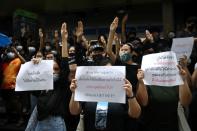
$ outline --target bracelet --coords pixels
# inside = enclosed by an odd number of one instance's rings
[[[127,97],[127,99],[131,99],[135,98],[135,97],[134,93],[133,96],[129,97]]]

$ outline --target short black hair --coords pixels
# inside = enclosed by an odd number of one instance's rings
[[[99,63],[100,66],[104,66],[108,64],[111,64],[112,66],[112,62],[111,59],[110,59],[107,57],[103,57],[101,61]]]

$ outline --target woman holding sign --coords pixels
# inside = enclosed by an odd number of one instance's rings
[[[38,122],[34,125],[35,131],[66,131],[66,127],[65,124],[64,119],[63,119],[66,113],[66,87],[64,86],[68,86],[68,79],[69,71],[68,60],[67,41],[68,33],[66,27],[66,23],[64,23],[63,22],[61,31],[62,37],[62,57],[60,63],[61,63],[60,65],[58,61],[53,61],[53,81],[54,85],[53,90],[44,90],[38,95],[38,99],[36,108],[34,109],[33,114],[37,109],[37,114],[36,112]],[[26,131],[33,130],[31,126],[31,122],[34,123],[34,121],[31,121],[31,117],[26,129]],[[40,59],[36,58],[34,59],[33,60],[34,64],[39,64]]]
[[[183,85],[175,86],[171,87],[167,87],[150,85],[145,85],[143,81],[144,77],[144,71],[140,69],[139,68],[137,76],[139,81],[138,86],[137,98],[139,102],[144,108],[142,115],[141,124],[143,124],[139,127],[141,127],[140,131],[178,131],[178,118],[177,114],[178,102],[180,102],[182,106],[187,107],[190,103],[192,97],[189,86],[188,87],[187,80],[187,74],[185,70],[183,70],[181,66],[178,66],[180,74],[183,80]]]
[[[75,91],[77,87],[77,80],[73,79],[71,83],[70,88],[72,92],[72,96],[71,97],[69,106],[71,114],[76,115],[80,114],[83,109],[84,117],[84,130],[87,131],[95,131],[99,130],[108,131],[126,131],[126,125],[128,117],[138,118],[140,116],[141,110],[141,109],[134,95],[132,90],[132,86],[129,81],[125,78],[125,83],[122,88],[124,88],[126,92],[127,97],[127,101],[126,104],[113,103],[103,102],[84,102],[80,103],[79,101],[75,101],[74,99]],[[107,60],[103,60],[101,63],[105,65],[111,65]]]

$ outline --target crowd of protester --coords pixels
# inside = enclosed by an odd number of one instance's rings
[[[180,33],[170,32],[163,38],[160,37],[160,30],[157,28],[151,28],[144,31],[144,40],[140,39],[135,31],[126,32],[126,25],[129,15],[125,15],[121,20],[116,16],[109,27],[109,34],[100,34],[97,40],[88,40],[85,35],[83,22],[79,20],[73,33],[70,36],[67,29],[67,24],[63,23],[60,30],[55,30],[52,42],[45,39],[44,29],[39,29],[37,36],[38,40],[33,37],[31,33],[27,32],[23,32],[20,38],[12,37],[12,44],[4,48],[0,47],[0,95],[5,103],[6,114],[0,124],[3,126],[12,122],[19,126],[27,125],[30,116],[33,111],[37,113],[38,122],[34,129],[37,131],[55,131],[75,131],[79,122],[79,117],[82,112],[84,113],[85,131],[98,131],[96,130],[110,131],[178,131],[178,124],[177,113],[178,101],[184,107],[187,119],[192,131],[197,129],[195,122],[197,118],[197,46],[196,42],[197,32],[197,17],[192,17],[188,18],[184,29]],[[95,102],[80,102],[74,100],[75,90],[77,87],[75,76],[77,66],[113,66],[116,65],[121,65],[126,67],[126,76],[124,88],[127,95],[126,104],[110,103],[106,103],[108,108],[104,114],[102,123],[96,122],[99,117],[99,114],[96,108],[99,103]],[[144,72],[140,69],[143,55],[163,52],[171,50],[173,38],[180,38],[182,37],[194,37],[194,46],[190,58],[184,57],[179,60],[179,66],[180,75],[183,80],[184,84],[179,86],[175,86],[166,88],[162,86],[148,86],[143,83]],[[16,78],[22,64],[31,61],[36,64],[43,60],[54,60],[53,73],[54,89],[49,91],[31,91],[15,92]],[[119,24],[121,27],[121,34],[115,33]],[[28,124],[27,129],[33,128]],[[105,113],[110,114],[106,116]]]

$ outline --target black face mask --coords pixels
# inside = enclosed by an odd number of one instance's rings
[[[70,58],[71,57],[74,57],[75,55],[75,53],[69,53]]]
[[[128,42],[132,42],[137,38],[135,36],[131,36],[130,37],[129,36],[127,40]]]
[[[96,54],[98,55],[93,55],[93,61],[97,64],[99,64],[99,61],[100,63],[103,58],[102,54]]]
[[[196,24],[191,24],[188,26],[188,30],[191,31],[194,29],[195,25]]]

